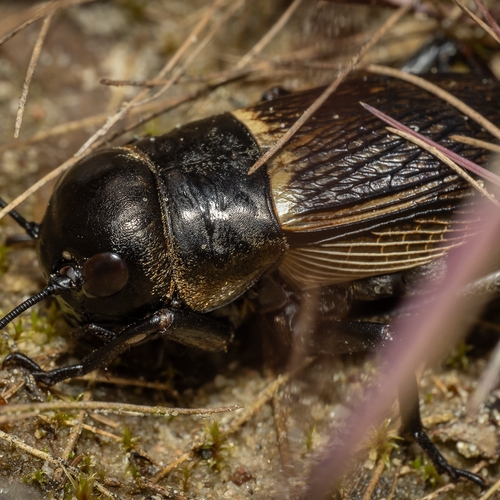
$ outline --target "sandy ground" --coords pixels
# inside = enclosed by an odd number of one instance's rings
[[[106,498],[108,493],[122,499],[190,498],[203,499],[266,499],[299,498],[313,459],[326,441],[335,419],[347,418],[374,369],[365,357],[316,359],[290,381],[276,385],[276,374],[262,363],[261,348],[247,349],[247,344],[238,340],[228,356],[210,356],[157,346],[138,349],[96,379],[63,383],[49,390],[32,385],[18,369],[0,371],[4,403],[37,403],[43,401],[71,401],[81,397],[95,401],[197,408],[236,405],[255,408],[244,424],[235,424],[245,410],[204,416],[129,416],[64,410],[27,417],[16,415],[1,421],[0,430],[25,444],[7,443],[5,434],[0,435],[0,498]],[[61,11],[54,16],[32,81],[19,140],[13,141],[15,116],[26,70],[42,21],[37,21],[0,47],[0,193],[9,201],[76,152],[83,143],[120,105],[138,93],[135,87],[109,87],[100,84],[100,78],[150,80],[171,57],[207,11],[209,2],[198,0],[144,1],[95,2]],[[292,90],[327,83],[372,27],[381,23],[388,10],[356,5],[347,6],[326,2],[306,2],[256,60],[259,64],[253,72],[159,116],[113,141],[120,145],[136,135],[161,133],[179,124],[256,102],[265,90],[278,84]],[[465,417],[464,406],[486,363],[488,350],[478,345],[471,351],[456,352],[443,364],[425,372],[421,382],[422,411],[429,433],[452,463],[470,469],[484,459],[483,473],[491,485],[497,480],[499,406],[495,392],[476,418]],[[394,439],[398,424],[393,417],[392,427],[374,433],[336,498],[365,499],[479,498],[479,487],[461,483],[452,491],[426,497],[448,481],[436,475],[418,448]],[[237,12],[186,70],[183,78],[159,100],[186,97],[237,64],[279,17],[289,2],[251,1]],[[69,329],[54,308],[43,304],[1,333],[1,357],[16,348],[51,367],[76,362],[86,349],[70,340]],[[0,308],[5,312],[41,288],[43,281],[33,248],[14,247],[2,261]],[[438,22],[418,14],[399,26],[371,56],[372,60],[394,62],[402,59],[424,43],[437,30]],[[0,6],[0,37],[33,16],[37,3],[4,1]],[[29,218],[40,221],[53,184],[48,184],[28,199],[19,210]],[[11,221],[1,221],[2,241],[20,231]],[[230,2],[220,2],[210,19],[212,28],[221,18]],[[72,430],[81,422],[86,426],[72,442]],[[32,136],[49,131],[50,137],[27,143]],[[271,394],[260,405],[254,402],[265,389]],[[477,42],[483,41],[479,30],[471,30]],[[34,456],[35,449],[48,455]]]

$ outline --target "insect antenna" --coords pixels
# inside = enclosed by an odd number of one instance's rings
[[[9,211],[9,214],[27,233],[31,238],[37,240],[39,233],[39,224],[35,222],[29,222],[21,215],[15,210]],[[4,200],[0,198],[0,207],[5,208],[8,204]]]
[[[79,286],[78,283],[67,275],[60,275],[50,279],[48,285],[38,293],[29,298],[17,306],[0,320],[0,330],[1,330],[22,313],[40,301],[52,295],[56,295],[66,290]]]

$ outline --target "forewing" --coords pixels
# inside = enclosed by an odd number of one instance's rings
[[[368,103],[443,145],[478,163],[486,163],[487,156],[484,151],[452,141],[450,134],[461,134],[491,140],[490,136],[471,120],[433,95],[406,82],[380,77],[358,77],[346,82],[303,127],[279,155],[268,164],[275,211],[291,246],[279,269],[303,287],[329,284],[398,271],[426,263],[442,255],[479,229],[480,221],[474,216],[465,224],[450,223],[457,210],[473,213],[475,194],[465,181],[447,166],[412,143],[388,133],[383,123],[360,106],[359,101]],[[264,151],[274,143],[318,96],[322,88],[288,96],[235,112],[236,116],[246,124]],[[494,121],[500,124],[500,113],[492,104],[499,90],[498,84],[482,82],[467,76],[435,76],[434,81]]]

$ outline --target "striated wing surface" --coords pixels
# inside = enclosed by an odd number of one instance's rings
[[[473,216],[474,193],[467,183],[447,166],[412,143],[388,133],[383,123],[360,106],[359,101],[368,103],[443,145],[480,164],[487,161],[487,152],[452,141],[450,135],[459,133],[491,141],[490,136],[475,123],[433,95],[408,83],[393,79],[369,76],[350,79],[336,92],[298,133],[279,155],[268,164],[275,210],[291,247],[279,268],[284,274],[302,287],[331,284],[410,268],[431,261],[479,230],[481,221]],[[233,112],[252,131],[263,151],[272,145],[319,95],[323,89],[313,89]],[[494,102],[500,90],[498,83],[479,81],[475,78],[461,75],[430,78],[499,125],[500,112]],[[450,222],[458,210],[472,214],[467,224]]]

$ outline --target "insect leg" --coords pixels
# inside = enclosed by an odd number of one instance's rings
[[[385,343],[393,341],[389,325],[377,323],[354,321],[334,321],[326,322],[322,320],[311,332],[307,331],[301,340],[301,346],[310,354],[333,354],[360,351],[374,351]],[[486,486],[484,480],[479,476],[468,471],[451,466],[429,438],[424,429],[420,416],[418,388],[415,375],[412,375],[409,383],[400,385],[398,397],[402,423],[402,431],[410,435],[428,456],[436,468],[439,474],[446,474],[454,481],[463,478],[471,481],[482,487]]]
[[[436,468],[439,474],[447,474],[453,481],[457,481],[460,477],[471,481],[482,487],[485,487],[485,482],[480,476],[465,470],[457,468],[449,464],[427,435],[424,430],[420,415],[418,389],[416,378],[413,374],[408,384],[401,385],[399,389],[399,402],[400,410],[403,426],[403,430],[411,436],[428,456]]]
[[[39,233],[39,224],[34,222],[29,222],[15,210],[13,210],[8,213],[26,232],[31,238],[37,240]],[[0,207],[4,208],[7,206],[7,202],[0,198]]]
[[[164,337],[186,345],[212,351],[224,350],[231,337],[232,333],[227,323],[204,315],[180,309],[172,310],[162,309],[140,321],[129,326],[114,338],[85,357],[80,364],[58,368],[48,371],[41,369],[39,365],[22,353],[12,353],[5,358],[3,366],[13,364],[23,367],[30,371],[36,380],[47,385],[52,385],[66,379],[84,375],[94,370],[106,367],[111,361],[124,352],[131,346],[160,337]]]

